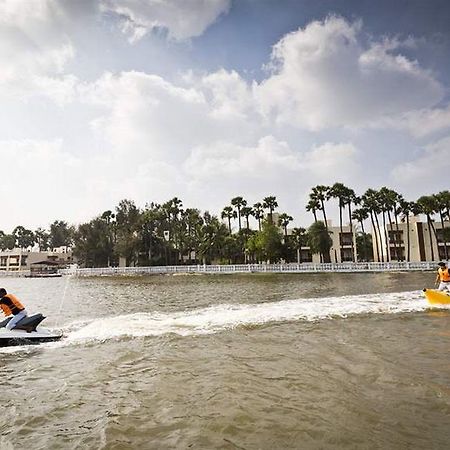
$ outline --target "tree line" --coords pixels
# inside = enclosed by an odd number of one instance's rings
[[[322,261],[329,262],[332,243],[327,210],[331,202],[336,202],[339,209],[339,228],[342,236],[345,221],[352,235],[356,229],[356,253],[358,261],[368,261],[374,259],[373,248],[379,261],[388,261],[392,256],[388,248],[390,239],[394,246],[393,256],[398,259],[410,260],[410,240],[407,234],[404,256],[400,250],[400,242],[388,235],[387,223],[391,225],[391,230],[399,236],[399,224],[405,221],[408,235],[410,218],[414,215],[425,215],[431,240],[437,237],[435,219],[441,222],[446,260],[448,256],[446,241],[450,241],[449,228],[445,229],[443,222],[450,219],[450,191],[444,191],[409,202],[400,194],[389,188],[369,189],[360,196],[342,183],[336,183],[331,186],[317,185],[311,189],[305,211],[313,215],[313,223],[308,229],[297,227],[288,231],[288,226],[295,219],[285,212],[278,213],[273,219],[279,205],[275,196],[269,196],[250,206],[242,196],[232,198],[230,204],[225,206],[218,216],[192,208],[184,208],[181,200],[176,197],[162,204],[151,203],[140,209],[132,200],[122,200],[113,211],[107,210],[90,221],[75,227],[60,220],[51,224],[48,231],[38,227],[34,232],[18,225],[10,235],[0,231],[0,250],[18,247],[25,249],[36,247],[41,251],[62,246],[70,246],[79,262],[86,267],[99,267],[117,265],[120,257],[125,259],[127,265],[161,265],[209,263],[239,263],[269,261],[301,262],[305,253],[320,254]],[[371,223],[375,242],[372,244],[372,234],[366,232],[367,222]],[[255,230],[250,225],[250,219],[256,224]],[[342,253],[344,244],[341,239],[340,244]],[[351,256],[353,261],[353,238]],[[431,247],[433,261],[435,255]]]

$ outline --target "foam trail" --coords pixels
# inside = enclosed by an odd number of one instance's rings
[[[107,318],[96,319],[87,325],[75,331],[69,332],[66,342],[76,342],[90,340],[105,340],[128,336],[136,337],[161,335],[169,333],[173,333],[184,336],[214,333],[244,325],[258,325],[274,322],[297,321],[297,320],[314,321],[365,314],[390,314],[421,311],[430,308],[419,291],[401,293],[303,299],[257,304],[224,304],[191,311],[183,311],[171,313],[139,313]]]
[[[64,327],[63,331],[66,337],[60,341],[42,344],[38,347],[55,348],[73,344],[130,337],[157,336],[172,333],[182,336],[209,334],[244,326],[261,325],[276,322],[289,322],[302,320],[308,322],[368,314],[392,314],[424,311],[430,308],[421,291],[397,293],[302,299],[256,304],[222,304],[200,309],[167,313],[140,313],[72,322]],[[36,346],[0,348],[0,353],[8,353],[32,351]],[[439,305],[439,309],[450,309],[450,305]]]

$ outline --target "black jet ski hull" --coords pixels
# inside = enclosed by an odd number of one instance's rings
[[[47,342],[56,341],[62,338],[62,334],[42,328],[36,328],[45,318],[42,314],[38,313],[31,316],[28,316],[23,319],[15,326],[13,330],[8,330],[5,328],[11,317],[9,317],[0,323],[0,347],[36,344]]]
[[[26,333],[18,335],[12,335],[9,333],[0,333],[0,347],[37,344],[48,342],[56,341],[62,338],[62,334],[57,334],[43,333],[38,331],[36,332]],[[5,334],[5,336],[2,335]]]

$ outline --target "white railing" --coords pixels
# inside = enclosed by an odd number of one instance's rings
[[[375,272],[398,271],[423,271],[436,269],[436,263],[430,262],[383,262],[357,263],[347,262],[345,263],[306,263],[298,264],[294,263],[284,264],[248,264],[226,265],[192,265],[132,267],[122,267],[63,269],[60,271],[64,275],[87,276],[141,275],[150,274],[201,273],[276,273],[305,273],[328,272]]]

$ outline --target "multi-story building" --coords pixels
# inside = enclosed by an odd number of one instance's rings
[[[39,263],[46,261],[60,263],[62,266],[73,262],[73,258],[71,249],[67,247],[62,247],[49,251],[30,251],[21,249],[17,249],[2,251],[0,251],[0,271],[11,271],[30,270],[32,264]]]
[[[388,224],[384,230],[380,227],[380,233],[372,232],[373,249],[375,261],[409,261],[414,262],[444,260],[450,258],[450,239],[448,235],[445,243],[444,232],[441,222],[432,222],[431,228],[428,223],[421,221],[419,217],[410,217],[409,226],[404,222]],[[444,222],[444,229],[450,229],[450,222]]]
[[[330,251],[330,261],[334,263],[338,263],[357,260],[356,245],[356,238],[355,227],[351,230],[349,225],[343,225],[341,232],[341,227],[332,226],[331,220],[327,220],[328,228],[332,241],[332,245]],[[320,254],[312,254],[312,262],[319,263],[320,261]]]
[[[350,261],[356,261],[356,235],[354,226],[351,230],[349,225],[344,225],[341,232],[341,227],[333,227],[331,220],[328,220],[328,228],[332,242],[332,246],[330,250],[330,261],[334,263],[338,263]],[[312,254],[310,248],[307,246],[302,246],[298,253],[298,262],[312,262],[317,263],[321,262],[320,254]],[[288,229],[288,234],[292,234],[292,229]]]

